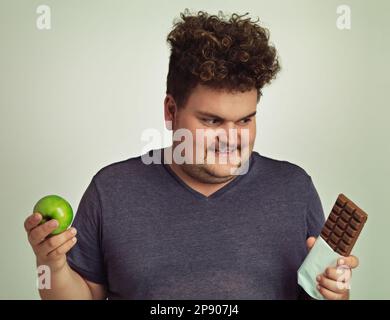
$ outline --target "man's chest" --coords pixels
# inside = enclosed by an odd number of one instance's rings
[[[125,292],[132,297],[139,298],[220,298],[266,298],[272,296],[276,297],[285,290],[283,286],[295,284],[296,271],[305,255],[305,208],[303,204],[270,201],[266,202],[248,203],[236,201],[224,206],[216,202],[206,203],[196,206],[191,206],[187,203],[176,203],[174,211],[171,204],[152,205],[147,203],[116,214],[116,219],[106,222],[103,231],[103,246],[104,258],[111,290],[115,292]]]

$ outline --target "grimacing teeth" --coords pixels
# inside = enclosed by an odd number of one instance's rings
[[[230,149],[221,149],[217,148],[216,147],[215,152],[223,152],[221,153],[231,152],[229,153],[236,151],[237,149],[238,148]]]

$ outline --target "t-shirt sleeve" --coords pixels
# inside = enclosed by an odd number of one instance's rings
[[[106,284],[106,276],[101,245],[101,237],[102,225],[100,200],[94,179],[92,180],[81,198],[74,220],[73,225],[77,230],[77,243],[70,251],[67,256],[67,260],[70,267],[87,280],[95,283]]]
[[[309,177],[309,183],[308,192],[306,217],[307,231],[307,238],[312,236],[314,237],[318,237],[320,233],[325,222],[324,212],[320,198],[316,189],[314,185],[311,177]]]

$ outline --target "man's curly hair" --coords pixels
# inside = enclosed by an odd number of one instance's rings
[[[188,10],[180,14],[181,19],[175,23],[172,31],[168,34],[167,39],[171,49],[166,93],[172,95],[179,107],[184,106],[193,88],[199,83],[217,89],[222,89],[232,92],[244,92],[256,88],[258,93],[258,102],[261,95],[261,89],[275,77],[280,68],[276,50],[269,42],[269,30],[257,24],[258,20],[254,21],[247,17],[248,13],[243,15],[233,14],[227,19],[221,11],[218,15],[210,15],[202,10],[195,14],[191,14]]]

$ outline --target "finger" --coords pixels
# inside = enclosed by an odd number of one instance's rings
[[[77,239],[75,236],[57,248],[49,253],[48,256],[48,257],[55,258],[65,254],[76,244],[77,240]]]
[[[350,280],[352,275],[351,271],[348,267],[344,266],[339,266],[337,267],[330,267],[326,268],[323,275],[328,278],[335,281],[339,281],[346,282]]]
[[[349,288],[349,283],[341,281],[338,281],[332,280],[323,275],[317,277],[318,284],[322,287],[323,287],[333,292],[343,294],[347,292]]]
[[[314,237],[310,237],[306,240],[306,244],[309,251],[314,245],[316,241],[316,238]]]
[[[47,239],[38,245],[37,250],[38,253],[45,256],[47,255],[52,251],[59,247],[71,239],[76,235],[77,231],[74,227],[70,228],[70,229],[63,232],[62,233]]]
[[[332,300],[340,300],[344,299],[345,296],[346,298],[346,294],[342,294],[333,292],[329,290],[326,288],[319,286],[317,286],[317,289],[325,299]]]
[[[24,227],[27,232],[28,232],[39,224],[42,219],[42,218],[41,214],[37,213],[33,213],[33,214],[27,217],[24,223]]]
[[[359,259],[355,256],[351,255],[347,257],[342,257],[339,259],[338,260],[338,265],[345,265],[352,269],[353,269],[359,266]]]
[[[32,245],[36,245],[43,241],[48,235],[58,227],[58,221],[54,219],[51,220],[33,229],[32,230],[29,234],[29,240],[31,244]]]

